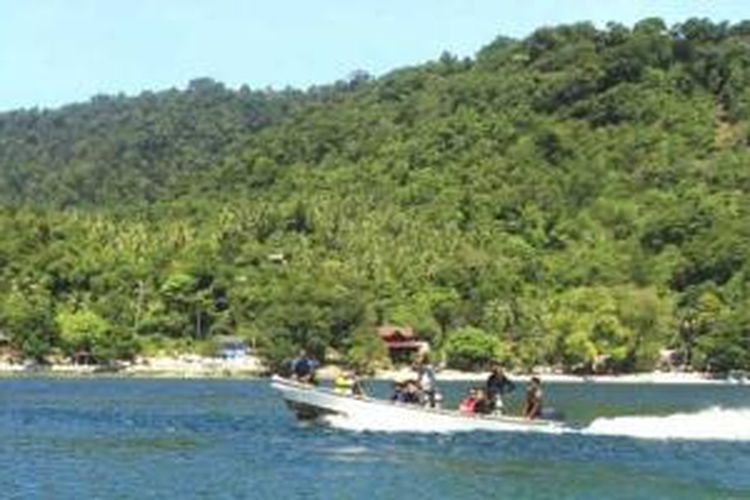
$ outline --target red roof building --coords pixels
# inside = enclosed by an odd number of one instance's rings
[[[407,326],[401,326],[385,325],[377,328],[377,332],[379,336],[386,344],[388,348],[390,357],[394,360],[405,361],[414,353],[418,352],[427,348],[428,346],[427,342],[420,340],[412,328]]]

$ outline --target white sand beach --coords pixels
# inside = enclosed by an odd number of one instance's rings
[[[247,356],[235,359],[226,359],[200,356],[191,354],[173,356],[141,357],[132,362],[122,362],[112,366],[86,365],[66,363],[56,363],[42,366],[27,364],[11,363],[7,361],[0,362],[0,376],[4,375],[9,376],[31,374],[70,376],[107,375],[160,378],[205,378],[228,377],[255,377],[266,373],[267,369],[260,359],[254,356]]]

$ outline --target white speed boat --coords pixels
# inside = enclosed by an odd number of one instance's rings
[[[327,388],[322,388],[275,376],[272,379],[272,387],[280,392],[287,405],[300,419],[311,420],[325,420],[331,416],[364,423],[361,427],[367,430],[376,430],[388,427],[395,423],[397,428],[420,430],[477,431],[560,431],[565,427],[561,422],[542,419],[531,420],[519,417],[500,415],[485,415],[469,414],[452,410],[427,408],[420,405],[399,403],[362,396],[356,396],[337,393]]]

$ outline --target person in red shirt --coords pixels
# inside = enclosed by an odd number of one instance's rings
[[[467,413],[474,413],[477,400],[477,392],[476,388],[471,388],[467,396],[459,405],[459,411]]]

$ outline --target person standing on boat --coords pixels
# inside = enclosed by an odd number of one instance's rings
[[[503,409],[503,396],[512,392],[515,390],[515,385],[505,374],[503,370],[497,362],[492,362],[491,371],[486,383],[486,392],[489,403],[493,411],[502,413]]]
[[[295,379],[301,382],[313,384],[315,383],[315,371],[319,363],[305,351],[307,350],[302,349],[297,357],[292,362],[292,374]]]
[[[434,408],[436,405],[436,378],[434,369],[429,360],[429,356],[425,355],[417,362],[415,369],[418,375],[417,382],[422,392],[425,404]]]
[[[541,382],[540,378],[535,376],[531,378],[531,382],[527,388],[524,412],[524,417],[528,419],[536,419],[542,415],[542,407],[543,393],[541,387]]]

